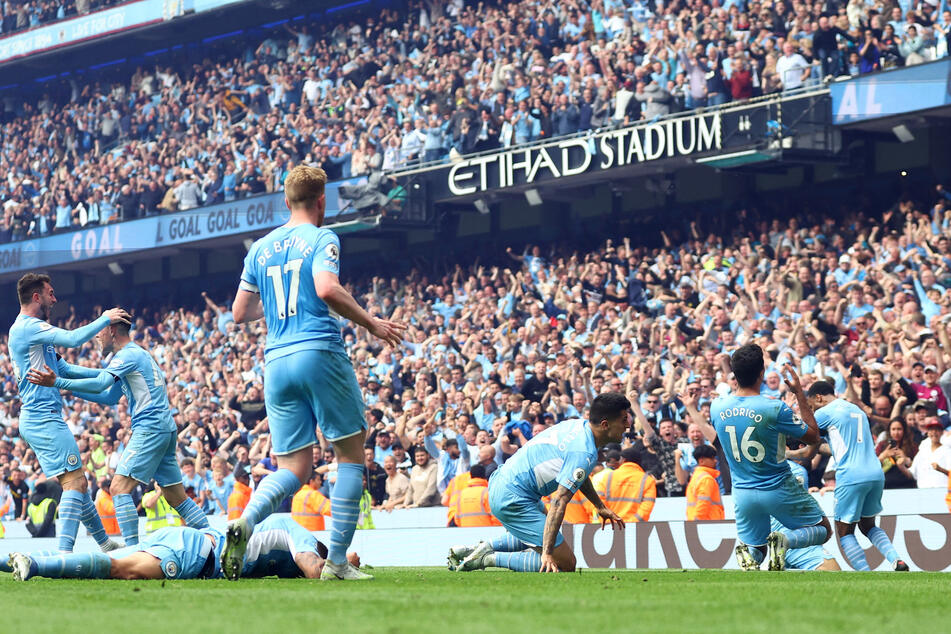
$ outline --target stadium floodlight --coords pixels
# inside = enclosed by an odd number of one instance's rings
[[[243,247],[244,245],[246,251],[249,251],[252,246],[253,246],[254,242],[251,238],[247,238],[243,240]]]
[[[118,262],[110,262],[107,266],[111,273],[118,276],[123,274],[124,270]]]
[[[474,206],[480,214],[486,215],[490,213],[490,208],[488,203],[483,199],[476,199],[474,202]]]
[[[539,206],[543,204],[543,200],[538,190],[534,188],[526,190],[524,194],[527,202],[530,206]]]
[[[914,141],[915,137],[909,128],[904,124],[900,124],[891,128],[892,132],[901,143],[908,143]]]

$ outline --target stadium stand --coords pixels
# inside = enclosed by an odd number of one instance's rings
[[[673,113],[816,84],[824,80],[914,64],[946,56],[951,14],[927,2],[897,5],[730,2],[718,8],[703,2],[657,4],[649,2],[481,3],[476,7],[457,0],[400,6],[317,23],[302,21],[276,28],[242,55],[221,55],[198,62],[186,55],[153,58],[150,65],[110,74],[108,83],[80,77],[61,100],[39,90],[34,100],[7,94],[3,130],[0,243],[281,190],[284,175],[297,163],[320,165],[334,179],[499,148],[661,117]],[[47,12],[54,3],[7,3],[4,15]]]
[[[359,298],[373,311],[413,324],[401,350],[374,348],[366,333],[345,328],[345,340],[364,394],[371,430],[368,460],[381,475],[385,456],[395,455],[400,469],[407,472],[427,430],[438,443],[450,437],[468,443],[474,462],[488,444],[502,461],[543,426],[583,414],[594,396],[604,390],[622,390],[639,399],[649,424],[659,429],[644,467],[657,478],[659,495],[683,495],[675,475],[674,452],[688,441],[683,398],[698,398],[703,413],[714,395],[730,387],[728,352],[744,342],[758,341],[772,358],[764,391],[783,398],[785,389],[774,371],[783,363],[792,362],[809,381],[823,375],[851,394],[870,413],[889,487],[936,486],[929,462],[946,460],[948,433],[934,449],[926,433],[937,422],[948,425],[947,401],[951,380],[948,327],[951,254],[951,216],[946,189],[938,187],[924,205],[906,198],[874,214],[851,211],[841,216],[818,213],[785,223],[768,211],[742,211],[726,231],[696,220],[663,233],[663,248],[651,248],[630,237],[580,253],[571,245],[528,245],[523,252],[484,254],[485,264],[459,261],[444,274],[368,278],[357,283]],[[263,341],[260,325],[235,328],[223,294],[195,310],[136,306],[135,339],[149,348],[169,378],[169,392],[179,430],[180,456],[193,460],[197,470],[187,483],[210,514],[226,510],[233,464],[251,461],[254,481],[272,469],[262,391]],[[96,484],[109,478],[129,437],[129,416],[124,404],[111,409],[73,399],[66,421],[78,436],[89,478]],[[0,346],[3,393],[0,405],[2,497],[23,486],[10,473],[21,470],[29,487],[42,480],[35,458],[17,434],[18,399],[6,345]],[[96,367],[102,362],[94,344],[66,353],[69,361]],[[333,486],[332,453],[315,451],[315,464],[328,474],[323,487]],[[815,462],[810,477],[813,487],[828,486],[825,458]],[[913,459],[920,443],[930,458],[927,465]],[[642,442],[641,430],[632,428],[624,444]],[[75,327],[82,320],[72,313],[62,326]],[[376,505],[386,502],[382,479]]]

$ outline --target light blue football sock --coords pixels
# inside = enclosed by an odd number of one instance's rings
[[[865,556],[864,551],[859,544],[854,534],[841,536],[839,540],[843,553],[854,570],[859,571],[869,571],[870,569]]]
[[[783,531],[786,535],[788,539],[788,549],[794,549],[815,545],[821,545],[828,539],[828,530],[822,525],[816,525],[797,529],[791,529],[787,531]]]
[[[301,483],[293,472],[287,469],[281,469],[265,477],[254,491],[242,516],[252,527],[262,521],[276,510],[287,496],[292,495],[301,487]]]
[[[331,538],[328,551],[328,560],[337,565],[343,565],[346,561],[346,552],[352,541],[359,515],[359,503],[363,490],[364,465],[353,463],[338,463],[337,476],[331,499]]]
[[[491,541],[490,545],[495,552],[518,552],[530,548],[530,546],[509,533],[505,533],[505,534]]]
[[[37,574],[42,577],[53,578],[110,578],[111,558],[104,553],[69,553],[49,556],[43,556],[35,554],[30,555],[37,568]]]
[[[886,559],[889,563],[893,563],[899,559],[899,555],[884,530],[876,526],[871,529],[866,535],[872,543]]]
[[[106,543],[109,539],[94,503],[88,491],[83,494],[83,502],[81,520],[86,529],[88,534],[93,537],[97,544],[101,546]]]
[[[61,552],[72,552],[83,513],[84,496],[81,492],[73,490],[65,490],[62,495],[58,511],[59,519],[61,520],[58,547]]]
[[[175,509],[182,518],[186,526],[198,529],[207,528],[209,525],[207,518],[195,502],[190,498],[186,497]]]
[[[113,497],[113,501],[117,520],[123,540],[127,546],[137,545],[139,542],[139,518],[131,494],[118,494]]]
[[[541,555],[537,552],[533,550],[526,550],[518,552],[499,552],[494,555],[494,561],[491,561],[492,556],[487,557],[487,564],[502,568],[506,568],[518,572],[539,572],[541,567]]]

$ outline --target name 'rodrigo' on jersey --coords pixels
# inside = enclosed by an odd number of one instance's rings
[[[781,401],[763,396],[738,396],[732,395],[714,400],[711,409],[711,418],[729,464],[734,487],[769,489],[778,488],[790,473],[785,454],[787,437],[800,438],[808,432],[808,426],[796,417],[791,408]]]
[[[254,243],[246,256],[239,289],[260,294],[268,330],[265,353],[265,360],[282,357],[302,349],[344,350],[338,319],[316,292],[314,278],[321,270],[339,274],[339,239],[331,230],[308,224],[291,227],[279,227]]]

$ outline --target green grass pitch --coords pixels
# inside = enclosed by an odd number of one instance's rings
[[[702,571],[583,570],[579,573],[551,575],[520,574],[499,570],[462,574],[436,568],[376,568],[374,581],[346,583],[268,579],[228,581],[97,581],[36,579],[16,584],[10,575],[0,573],[0,612],[5,632],[164,632],[179,634],[211,632],[288,634],[299,632],[379,633],[540,632],[770,632],[857,632],[880,631],[947,631],[948,576],[940,573],[829,573]]]

